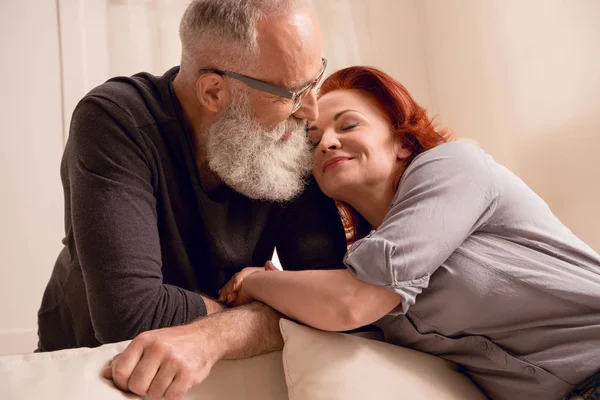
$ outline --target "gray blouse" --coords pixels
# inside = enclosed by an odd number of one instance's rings
[[[383,286],[401,295],[403,300],[397,308],[376,323],[384,332],[388,342],[436,355],[456,363],[494,400],[558,399],[600,369],[600,256],[580,240],[555,217],[545,202],[512,173],[475,146],[463,143],[446,143],[418,156],[404,173],[395,197],[381,226],[351,246],[345,258],[345,264],[357,278],[368,283]]]

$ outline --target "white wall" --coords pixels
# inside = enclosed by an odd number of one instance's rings
[[[2,124],[0,131],[0,182],[1,186],[0,207],[0,275],[2,279],[0,291],[0,354],[6,354],[32,351],[37,345],[36,315],[44,288],[61,245],[63,234],[63,202],[59,171],[59,166],[62,149],[62,119],[58,28],[55,2],[28,0],[2,0],[0,16],[0,47],[2,54],[0,74],[3,78],[0,94],[0,120]]]
[[[323,31],[325,56],[331,59],[329,73],[351,64],[374,65],[393,75],[404,84],[440,125],[452,128],[459,137],[474,139],[500,162],[512,170],[544,198],[556,215],[577,235],[600,252],[600,229],[595,221],[600,221],[600,163],[594,160],[600,149],[600,0],[329,0],[315,3]]]
[[[62,84],[64,133],[65,141],[67,137],[72,114],[77,104],[84,95],[93,88],[110,78],[109,63],[107,0],[57,0],[57,6],[59,17],[60,49],[60,56],[62,68]]]
[[[519,176],[544,198],[556,215],[577,235],[600,252],[600,164],[597,160],[600,149],[600,0],[461,0],[449,1],[427,0],[422,2],[428,27],[426,39],[427,62],[431,86],[431,106],[440,116],[440,122],[452,128],[460,135],[475,138],[484,149]]]
[[[129,75],[144,71],[159,75],[174,66],[179,64],[181,47],[178,32],[179,22],[189,0],[103,0],[107,5],[108,37],[110,53],[108,58],[110,76]]]

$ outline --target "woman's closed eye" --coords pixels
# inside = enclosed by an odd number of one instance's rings
[[[356,123],[346,124],[342,126],[341,130],[345,132],[348,131],[349,131],[357,127],[359,124],[357,121]]]

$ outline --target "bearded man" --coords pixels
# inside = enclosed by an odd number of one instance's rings
[[[38,315],[40,352],[129,340],[142,332],[174,326],[140,335],[108,373],[120,387],[154,398],[177,398],[205,376],[217,359],[246,357],[281,348],[282,340],[278,330],[279,314],[260,303],[229,310],[215,299],[220,288],[237,272],[248,266],[264,266],[276,248],[284,270],[341,268],[346,239],[335,205],[321,193],[310,177],[311,149],[305,134],[306,122],[317,118],[315,91],[327,64],[322,58],[319,27],[307,0],[193,0],[184,15],[179,29],[182,46],[181,65],[158,77],[146,73],[112,79],[88,93],[75,108],[61,168],[65,197],[65,245],[57,260]],[[157,371],[168,355],[180,361],[187,356],[188,364],[173,362]],[[138,361],[143,368],[132,376]],[[182,372],[181,365],[194,366]]]

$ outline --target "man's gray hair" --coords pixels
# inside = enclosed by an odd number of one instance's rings
[[[301,6],[310,6],[313,0],[192,0],[182,18],[179,31],[182,44],[182,69],[186,69],[187,65],[192,66],[201,61],[206,68],[231,68],[242,63],[246,65],[254,63],[258,57],[257,26],[261,18],[272,16],[284,15]]]

